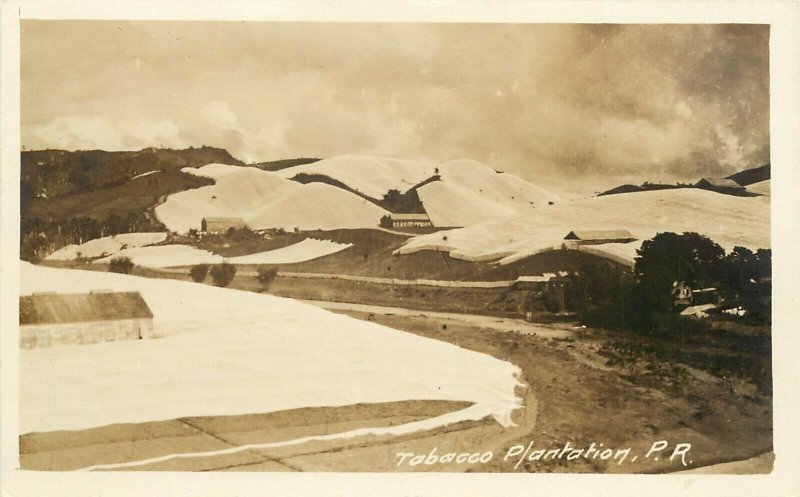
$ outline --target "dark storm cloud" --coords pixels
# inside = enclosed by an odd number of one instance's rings
[[[768,26],[745,25],[551,25],[204,23],[151,22],[133,23],[27,21],[23,23],[22,81],[23,143],[30,148],[135,148],[153,145],[178,146],[209,144],[225,147],[246,160],[365,153],[444,160],[468,157],[537,181],[569,181],[585,188],[627,180],[692,180],[702,175],[722,175],[769,161]]]

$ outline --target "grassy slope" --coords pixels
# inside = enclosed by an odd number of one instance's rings
[[[180,150],[150,148],[128,152],[82,151],[71,152],[58,150],[26,151],[21,154],[22,173],[21,177],[22,209],[21,214],[23,218],[50,217],[56,220],[85,217],[103,220],[114,214],[123,218],[131,214],[142,217],[166,195],[188,189],[210,184],[210,180],[179,172],[182,167],[196,167],[215,162],[237,165],[242,164],[225,150],[205,147]],[[151,171],[161,171],[134,179],[132,177]]]
[[[340,243],[352,243],[354,247],[310,261],[278,266],[281,271],[348,274],[386,278],[409,279],[423,278],[428,279],[486,281],[499,280],[512,280],[521,275],[535,275],[560,270],[579,270],[585,265],[598,265],[609,268],[616,267],[613,262],[588,254],[575,251],[556,251],[543,253],[503,266],[487,263],[470,262],[452,258],[442,251],[421,251],[413,254],[396,256],[391,253],[408,238],[377,230],[359,229],[280,234],[269,240],[255,238],[242,241],[233,241],[225,237],[208,237],[195,244],[200,248],[228,257],[242,255],[284,247],[298,242],[305,238],[327,239]],[[253,269],[242,266],[242,270]]]
[[[33,217],[50,217],[64,219],[86,217],[102,220],[113,214],[124,216],[130,213],[145,213],[161,201],[164,196],[181,191],[211,184],[212,180],[180,172],[160,172],[128,181],[121,185],[49,199],[36,198],[31,201],[23,215]]]

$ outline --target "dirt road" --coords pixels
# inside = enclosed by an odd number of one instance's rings
[[[396,307],[378,306],[352,303],[310,300],[301,300],[301,301],[330,311],[339,312],[349,311],[377,315],[394,316],[423,317],[464,323],[483,328],[503,332],[511,332],[548,338],[569,338],[574,334],[562,324],[554,325],[531,323],[517,319],[502,318],[484,315],[443,312],[427,311]]]

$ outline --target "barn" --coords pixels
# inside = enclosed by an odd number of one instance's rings
[[[598,230],[576,231],[570,231],[563,239],[576,245],[595,245],[609,243],[627,243],[637,240],[629,231],[620,229],[618,230]]]
[[[20,348],[37,348],[61,345],[74,345],[89,344],[107,341],[134,340],[157,337],[153,325],[153,314],[145,301],[139,292],[124,292],[94,291],[90,293],[61,294],[55,293],[35,293],[31,295],[19,297]]]
[[[426,213],[402,214],[391,213],[389,216],[391,225],[392,228],[413,227],[431,227],[432,223],[429,217]]]
[[[714,191],[721,193],[741,193],[746,191],[745,187],[731,179],[725,178],[703,178],[694,185],[697,188]]]
[[[231,217],[204,217],[201,222],[201,231],[206,233],[215,234],[225,234],[231,229],[239,230],[247,228],[247,226],[241,218]]]

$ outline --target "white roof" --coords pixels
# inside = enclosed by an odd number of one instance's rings
[[[546,282],[550,280],[550,277],[546,276],[519,276],[516,281],[519,282]]]
[[[428,215],[424,213],[414,213],[406,214],[390,213],[390,217],[392,220],[411,221],[429,221]]]

